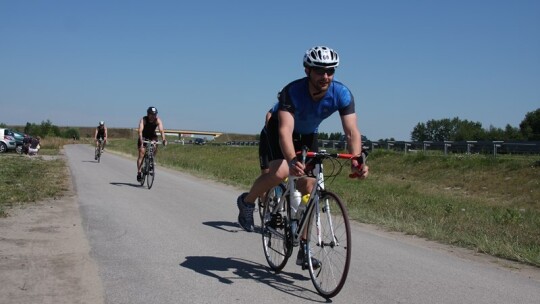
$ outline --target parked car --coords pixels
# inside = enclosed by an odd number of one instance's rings
[[[13,131],[6,129],[0,128],[0,153],[4,153],[10,150],[15,150],[16,148],[16,140]]]
[[[194,140],[194,144],[197,145],[205,145],[206,143],[206,141],[202,138],[197,138]]]
[[[22,148],[24,143],[23,143],[25,136],[25,134],[17,131],[12,131],[16,142],[16,149],[17,153],[21,153],[22,152]]]

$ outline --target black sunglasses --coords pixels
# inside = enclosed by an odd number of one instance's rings
[[[326,73],[329,77],[330,76],[334,75],[335,71],[335,68],[326,68],[328,69],[322,68],[313,68],[312,70],[318,75],[322,76],[323,75]]]

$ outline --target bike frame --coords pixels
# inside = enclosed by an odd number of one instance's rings
[[[140,165],[142,166],[141,168],[145,167],[146,164],[149,160],[154,159],[155,147],[157,145],[161,143],[162,142],[156,141],[151,141],[145,140],[144,139],[143,144],[145,147],[145,153],[142,164]]]
[[[103,139],[101,138],[99,138],[98,141],[98,145],[99,146],[95,147],[95,153],[97,157],[98,163],[100,160],[100,158],[102,153],[101,152],[103,143]]]
[[[313,171],[316,179],[316,184],[313,188],[310,194],[310,199],[304,212],[298,223],[296,230],[292,231],[293,243],[296,244],[299,242],[301,237],[309,222],[308,218],[315,207],[315,214],[318,242],[319,246],[322,242],[322,238],[320,232],[320,214],[319,210],[320,198],[319,193],[325,190],[324,177],[322,161],[316,163]],[[290,203],[293,199],[293,194],[296,187],[296,181],[299,179],[305,177],[289,176],[285,190],[279,199],[278,207],[273,209],[273,213],[283,208],[284,201],[288,198]],[[289,209],[287,212],[289,219],[289,223],[293,220],[291,208],[289,203]],[[336,240],[333,228],[333,226],[331,226],[332,239]],[[329,208],[328,203],[326,207],[327,211]],[[330,223],[332,224],[330,217]]]
[[[309,269],[311,279],[319,294],[326,298],[331,298],[338,294],[344,285],[349,269],[351,253],[351,232],[346,207],[338,195],[326,189],[323,162],[328,159],[332,160],[334,167],[328,177],[333,178],[340,174],[344,164],[340,161],[334,162],[335,159],[358,160],[359,164],[364,164],[367,156],[364,152],[360,155],[329,153],[325,151],[317,152],[307,152],[307,148],[303,148],[302,152],[296,152],[302,155],[301,163],[313,165],[313,170],[304,176],[290,176],[279,185],[271,188],[270,196],[265,201],[265,209],[262,219],[262,227],[263,249],[267,260],[271,268],[277,272],[281,271],[292,254],[293,248],[301,244],[305,247],[299,253],[299,260],[304,253],[302,269]],[[297,185],[298,179],[307,177],[314,179],[309,200],[302,215],[295,214],[291,205]],[[350,178],[362,178],[362,173],[355,172],[348,174]],[[301,242],[305,237],[306,243]]]

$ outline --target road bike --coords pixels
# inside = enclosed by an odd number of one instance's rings
[[[100,163],[100,159],[102,154],[103,144],[103,140],[104,139],[100,138],[98,140],[98,145],[95,149],[95,161],[96,159],[98,163]]]
[[[141,174],[140,185],[143,186],[146,180],[148,189],[152,188],[155,176],[155,153],[156,145],[162,143],[157,141],[151,141],[143,140],[143,144],[145,147],[145,153],[141,169]]]
[[[345,205],[339,196],[325,188],[325,178],[323,171],[323,160],[331,161],[333,170],[326,178],[334,178],[340,174],[345,163],[339,159],[358,159],[359,163],[365,164],[366,153],[359,156],[354,156],[350,154],[332,154],[325,151],[317,152],[307,152],[306,148],[301,153],[303,162],[308,166],[313,165],[313,169],[308,176],[313,177],[316,182],[303,213],[300,208],[295,212],[291,205],[296,187],[296,181],[299,177],[291,176],[285,181],[268,191],[265,199],[261,230],[264,254],[269,265],[274,271],[279,272],[284,268],[293,251],[293,247],[303,244],[307,267],[313,284],[319,294],[327,299],[333,297],[339,293],[344,285],[348,274],[352,249],[350,225]],[[304,237],[306,242],[300,242]],[[350,177],[358,177],[351,174]]]

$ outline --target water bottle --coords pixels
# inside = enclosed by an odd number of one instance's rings
[[[296,213],[296,217],[299,221],[302,218],[303,214],[306,209],[310,198],[310,194],[309,193],[301,197],[301,204],[300,204]]]
[[[298,226],[298,222],[296,218],[296,215],[297,211],[301,204],[302,196],[301,192],[297,190],[295,190],[292,195],[292,199],[290,199],[291,215],[291,230],[294,234],[296,231]],[[293,237],[293,246],[298,246],[298,239],[297,239]]]
[[[294,218],[299,207],[301,203],[302,197],[301,193],[297,190],[296,189],[293,193],[293,197],[290,203],[291,207],[291,216]]]

